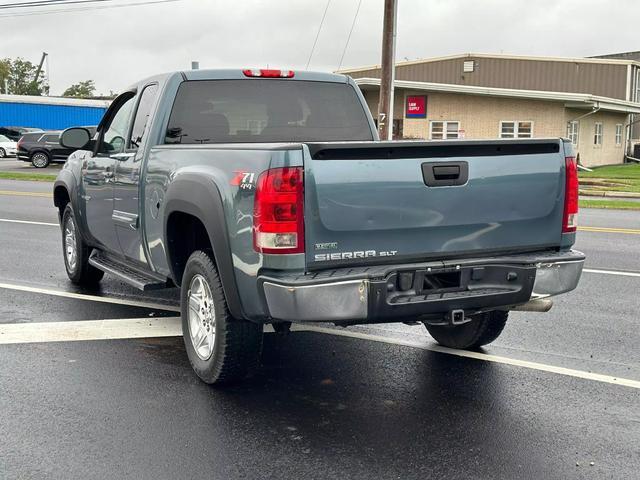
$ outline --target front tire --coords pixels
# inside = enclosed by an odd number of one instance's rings
[[[473,316],[473,320],[464,324],[451,326],[447,325],[430,325],[425,322],[425,326],[432,337],[440,344],[449,348],[464,349],[475,349],[488,344],[497,339],[504,329],[508,316],[508,311],[496,311],[479,314]]]
[[[6,156],[6,152],[4,148],[0,148],[0,158],[5,158]]]
[[[243,320],[233,318],[229,312],[221,282],[213,259],[210,253],[203,251],[196,251],[188,258],[181,284],[181,311],[183,336],[188,358],[196,374],[205,382],[209,384],[229,383],[243,379],[252,373],[258,366],[262,344],[262,325]]]
[[[102,279],[104,272],[92,266],[88,262],[91,250],[84,242],[78,229],[77,223],[73,209],[70,203],[65,208],[62,217],[62,237],[63,255],[67,274],[72,283],[83,286],[94,286]]]
[[[42,152],[35,152],[31,157],[31,161],[32,165],[36,168],[45,168],[49,165],[50,161],[49,157],[46,153]]]

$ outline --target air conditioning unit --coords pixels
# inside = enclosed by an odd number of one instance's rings
[[[475,66],[475,62],[474,60],[470,60],[468,61],[464,61],[463,66],[463,72],[465,73],[469,73],[474,71]]]

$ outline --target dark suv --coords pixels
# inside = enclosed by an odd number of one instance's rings
[[[0,127],[0,135],[3,135],[12,140],[17,142],[23,135],[27,133],[38,132],[42,132],[41,129],[25,127],[5,126],[7,127]]]
[[[65,162],[67,158],[74,150],[66,148],[61,146],[59,141],[61,132],[57,131],[44,131],[46,132],[28,133],[24,134],[17,143],[17,158],[27,162],[31,162],[34,167],[39,168],[45,168],[52,162]]]

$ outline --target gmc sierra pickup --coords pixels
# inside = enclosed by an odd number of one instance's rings
[[[549,297],[573,290],[579,281],[585,256],[571,249],[576,233],[578,191],[576,164],[571,144],[561,138],[487,141],[380,142],[362,95],[351,78],[333,74],[271,70],[203,70],[160,75],[138,83],[114,99],[92,139],[86,128],[71,128],[62,133],[62,145],[75,149],[54,183],[54,202],[60,213],[64,259],[69,279],[79,285],[95,284],[107,272],[143,290],[176,286],[181,287],[181,312],[186,352],[197,375],[210,384],[243,378],[258,365],[264,323],[272,323],[276,330],[286,330],[291,322],[331,322],[342,325],[384,322],[421,322],[440,344],[456,348],[476,348],[497,339],[511,310],[546,311],[552,306]]]

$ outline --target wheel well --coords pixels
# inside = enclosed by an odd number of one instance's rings
[[[203,223],[195,216],[181,212],[172,212],[167,221],[167,228],[166,235],[169,260],[176,285],[180,285],[188,257],[196,250],[201,250],[212,251],[212,247],[210,241],[208,233]]]
[[[54,189],[54,205],[58,208],[59,212],[59,218],[62,219],[62,216],[67,204],[70,202],[70,198],[69,194],[67,190],[64,186],[59,186]]]

